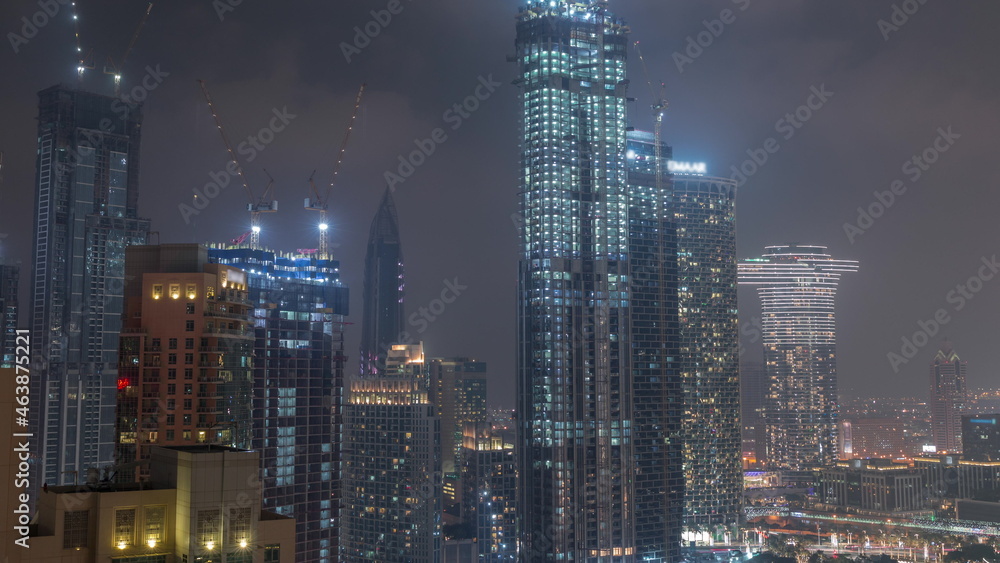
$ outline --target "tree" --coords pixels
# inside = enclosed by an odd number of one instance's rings
[[[985,544],[974,543],[964,545],[958,550],[948,553],[945,557],[945,563],[961,563],[983,561],[996,561],[1000,562],[1000,557],[992,546]]]

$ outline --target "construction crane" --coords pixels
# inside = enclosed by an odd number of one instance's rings
[[[121,73],[142,29],[146,22],[153,7],[153,3],[150,2],[135,31],[121,59],[120,64],[116,64],[113,59],[109,56],[103,72],[113,76],[114,80],[114,93],[116,97],[120,96],[122,78]]]
[[[226,148],[235,167],[250,202],[247,206],[251,219],[250,242],[250,248],[255,249],[260,248],[260,214],[265,213],[272,213],[277,211],[277,201],[271,199],[273,192],[274,179],[264,169],[264,173],[268,176],[269,183],[259,199],[255,198],[254,194],[248,183],[246,176],[226,133],[221,120],[217,112],[204,80],[198,80]]]
[[[78,80],[82,83],[85,71],[96,68],[93,61],[93,49],[89,50],[85,55],[82,48],[79,30],[79,15],[76,6],[76,2],[71,2],[72,16],[74,24],[74,32],[76,44],[76,50],[78,58],[77,69]]]
[[[661,82],[661,87],[659,96],[657,96],[650,77],[647,66],[640,48],[640,42],[636,41],[634,45],[643,69],[653,103],[651,107],[653,113],[654,123],[655,179],[658,191],[663,189],[662,135],[662,129],[664,113],[668,106],[668,102],[665,97],[665,84]]]
[[[329,258],[328,253],[328,205],[330,196],[340,170],[361,102],[367,84],[362,83],[356,97],[355,103],[348,127],[340,147],[332,178],[325,191],[321,194],[314,181],[315,170],[309,180],[312,198],[305,198],[305,209],[319,211],[321,215],[319,225],[319,245],[318,254],[321,259]]]

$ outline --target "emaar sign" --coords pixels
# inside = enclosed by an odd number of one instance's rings
[[[680,162],[670,160],[672,161],[668,161],[668,168],[671,173],[685,175],[703,175],[707,173],[707,164],[703,162]]]

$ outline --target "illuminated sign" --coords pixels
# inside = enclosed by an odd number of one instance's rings
[[[987,424],[996,425],[998,420],[994,419],[971,419],[970,422],[976,424]]]
[[[703,162],[681,162],[672,160],[668,162],[668,168],[671,173],[686,175],[703,175],[707,173],[707,164]]]

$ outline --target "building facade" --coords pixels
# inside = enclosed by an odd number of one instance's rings
[[[362,376],[376,375],[384,368],[386,355],[390,347],[395,344],[409,344],[404,326],[404,283],[403,260],[397,213],[391,193],[387,187],[371,225],[365,262],[362,329],[360,357],[360,372]]]
[[[954,351],[950,342],[946,341],[930,363],[930,381],[929,402],[933,440],[938,452],[954,454],[962,452],[962,418],[969,400],[966,380],[967,362],[960,359]]]
[[[253,379],[253,310],[248,300],[247,274],[240,269],[209,263],[206,246],[190,245],[132,246],[126,252],[125,318],[121,333],[116,426],[117,463],[139,468],[135,471],[120,470],[119,476],[128,481],[149,477],[149,464],[135,464],[149,458],[151,447],[214,444],[250,450],[253,426],[252,403]]]
[[[743,486],[740,411],[739,349],[737,319],[737,275],[735,210],[736,182],[728,179],[675,172],[670,183],[668,212],[672,213],[676,232],[676,252],[679,367],[684,396],[682,423],[685,485],[684,524],[689,531],[714,529],[719,526],[734,526],[739,522]],[[654,134],[639,131],[629,132],[629,160],[633,179],[642,178],[642,166],[655,157]],[[669,147],[663,146],[660,154],[670,155]],[[667,169],[691,169],[668,164]],[[633,288],[633,297],[642,289]],[[633,271],[633,281],[640,281]]]
[[[834,467],[823,470],[820,477],[820,497],[823,504],[840,509],[857,509],[865,511],[885,513],[918,512],[926,509],[924,495],[923,478],[920,471],[902,463],[896,463],[883,459],[854,459],[837,462]]]
[[[962,428],[963,458],[974,461],[989,461],[1000,462],[1000,414],[988,414],[986,415],[966,415],[962,417]]]
[[[296,550],[300,559],[318,563],[337,562],[339,547],[339,512],[342,493],[341,452],[343,437],[343,406],[345,386],[344,323],[348,312],[349,290],[340,279],[339,262],[331,258],[244,248],[216,247],[208,249],[211,261],[243,269],[248,275],[248,297],[254,318],[252,368],[254,421],[253,448],[260,452],[264,508],[296,519]]]
[[[351,383],[345,410],[345,439],[343,460],[344,490],[342,517],[341,560],[350,562],[411,563],[440,563],[442,546],[441,519],[442,479],[441,475],[440,422],[429,396],[426,368],[422,344],[396,344],[389,348],[384,370],[376,376],[356,377]]]
[[[836,358],[835,296],[841,275],[858,271],[857,261],[833,259],[822,246],[791,244],[767,247],[763,257],[739,262],[739,283],[756,286],[761,302],[764,355],[769,381],[769,388],[766,407],[767,460],[769,468],[795,470],[832,465],[838,459],[838,396]]]
[[[463,512],[474,524],[478,561],[513,562],[517,560],[516,510],[517,484],[517,468],[513,441],[509,440],[486,423],[466,423],[463,430],[463,485],[465,489],[463,496],[466,507]]]
[[[89,469],[110,465],[114,460],[117,369],[124,285],[125,247],[145,243],[150,223],[137,215],[138,194],[141,108],[126,104],[118,98],[57,86],[39,92],[39,104],[32,286],[32,396],[40,400],[32,412],[32,425],[38,437],[33,480],[34,486],[77,483],[84,479]]]
[[[19,318],[18,296],[20,276],[20,263],[7,260],[0,255],[0,368],[7,367],[13,367],[16,360],[16,340]]]
[[[682,524],[683,504],[685,492],[683,419],[685,408],[680,348],[681,330],[678,320],[678,232],[675,208],[671,199],[671,179],[667,173],[671,149],[665,145],[660,148],[661,163],[657,168],[654,135],[630,131],[627,144],[628,174],[628,269],[631,282],[630,323],[633,424],[635,471],[635,530],[638,557],[656,561],[676,561]]]
[[[462,467],[461,457],[465,424],[487,422],[487,364],[468,358],[431,358],[428,363],[429,368],[430,396],[436,407],[441,421],[442,470],[446,476],[459,473]]]
[[[82,486],[47,487],[39,499],[36,528],[29,540],[31,548],[7,554],[12,563],[20,561],[57,561],[71,563],[94,563],[108,561],[156,563],[191,561],[290,563],[297,561],[294,540],[294,524],[291,519],[262,510],[258,476],[259,464],[257,452],[208,445],[153,447],[150,452],[151,479],[146,484],[97,482]]]

